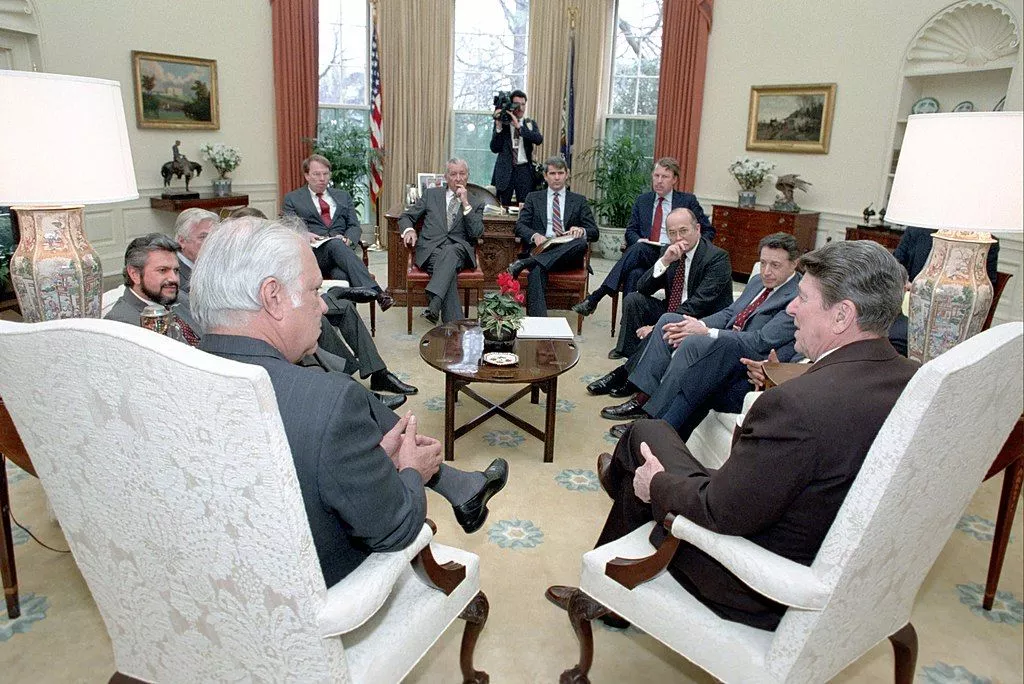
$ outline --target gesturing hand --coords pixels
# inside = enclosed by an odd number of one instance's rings
[[[741,357],[740,362],[746,366],[748,380],[754,387],[756,391],[763,388],[765,384],[764,364],[768,362],[778,363],[779,359],[775,350],[771,349],[768,357],[765,361],[753,360]]]
[[[411,411],[407,411],[395,425],[383,437],[380,443],[381,447],[397,467],[397,453],[402,442],[404,432],[412,415]]]
[[[645,460],[642,466],[635,471],[633,484],[635,495],[641,500],[646,503],[650,503],[651,499],[650,487],[653,477],[657,474],[665,470],[661,463],[653,454],[650,448],[646,442],[642,442],[640,446],[640,451]]]
[[[420,474],[422,481],[426,483],[437,472],[442,460],[440,441],[426,437],[417,437],[417,420],[414,415],[409,417],[401,444],[398,449],[397,468],[401,470],[408,468],[414,468]]]

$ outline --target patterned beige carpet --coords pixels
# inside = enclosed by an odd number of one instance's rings
[[[480,554],[482,587],[490,599],[491,613],[477,649],[476,666],[489,672],[493,682],[555,682],[560,672],[576,661],[576,643],[565,615],[543,599],[543,590],[550,584],[577,581],[581,554],[591,547],[608,508],[608,497],[598,489],[594,468],[596,455],[613,447],[598,409],[610,401],[585,395],[584,384],[618,364],[608,360],[610,307],[606,299],[597,313],[585,322],[580,363],[560,378],[555,463],[543,464],[541,443],[500,418],[490,421],[456,442],[456,466],[481,469],[499,455],[511,461],[509,486],[491,503],[491,517],[483,530],[469,537],[462,533],[444,500],[430,493],[430,514],[439,527],[439,540]],[[994,611],[984,612],[980,606],[1001,479],[984,483],[920,591],[913,617],[921,643],[917,675],[919,681],[938,683],[1024,682],[1021,516],[1019,509]],[[105,682],[114,669],[111,647],[102,622],[72,558],[43,549],[17,529],[15,536],[23,615],[13,623],[0,616],[0,682]],[[593,682],[706,682],[712,679],[634,627],[621,632],[597,626]],[[417,317],[412,337],[405,334],[405,313],[397,309],[378,316],[377,342],[395,372],[421,389],[406,405],[420,417],[422,431],[439,437],[443,431],[443,378],[419,359],[416,344],[428,325]],[[58,526],[47,518],[40,482],[10,467],[12,509],[16,518],[49,545],[67,548]],[[461,622],[451,627],[407,680],[417,682],[458,682],[458,656]],[[884,642],[849,667],[836,680],[846,682],[892,682],[892,649]],[[543,410],[524,399],[514,409],[535,424],[543,425]],[[477,405],[464,399],[457,418],[461,422],[477,414]],[[498,399],[506,392],[500,387],[482,385],[481,392]],[[385,254],[374,254],[374,269],[383,279]],[[599,279],[611,264],[597,259],[595,265]]]

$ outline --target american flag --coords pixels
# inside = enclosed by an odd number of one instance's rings
[[[370,77],[370,141],[373,152],[370,168],[370,203],[375,208],[382,189],[382,176],[383,166],[380,156],[384,147],[382,120],[382,87],[378,47],[377,14],[376,3],[373,3],[371,17],[372,25],[370,59],[371,72]]]

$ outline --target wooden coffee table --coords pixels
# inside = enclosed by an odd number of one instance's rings
[[[454,441],[497,414],[544,443],[544,462],[553,462],[557,376],[574,367],[579,359],[579,351],[574,341],[561,339],[542,339],[516,340],[513,352],[519,356],[518,364],[510,366],[493,366],[482,362],[479,341],[479,326],[472,319],[436,326],[421,338],[419,349],[422,359],[445,375],[445,427],[444,444],[446,461],[454,460]],[[533,404],[539,403],[540,390],[547,394],[544,431],[525,420],[506,409],[529,393]],[[473,383],[527,384],[497,405],[468,387]],[[455,427],[455,405],[460,392],[486,407],[484,412],[459,427]]]

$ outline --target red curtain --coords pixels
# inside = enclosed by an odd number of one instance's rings
[[[278,164],[279,201],[289,191],[302,185],[301,161],[308,155],[311,148],[305,139],[316,137],[318,89],[318,0],[270,0],[272,15],[274,79],[276,110],[276,129]]]
[[[666,156],[677,157],[681,166],[679,189],[692,192],[694,185],[700,128],[708,44],[712,20],[713,0],[666,0],[664,8],[659,95],[655,141],[655,158]]]

